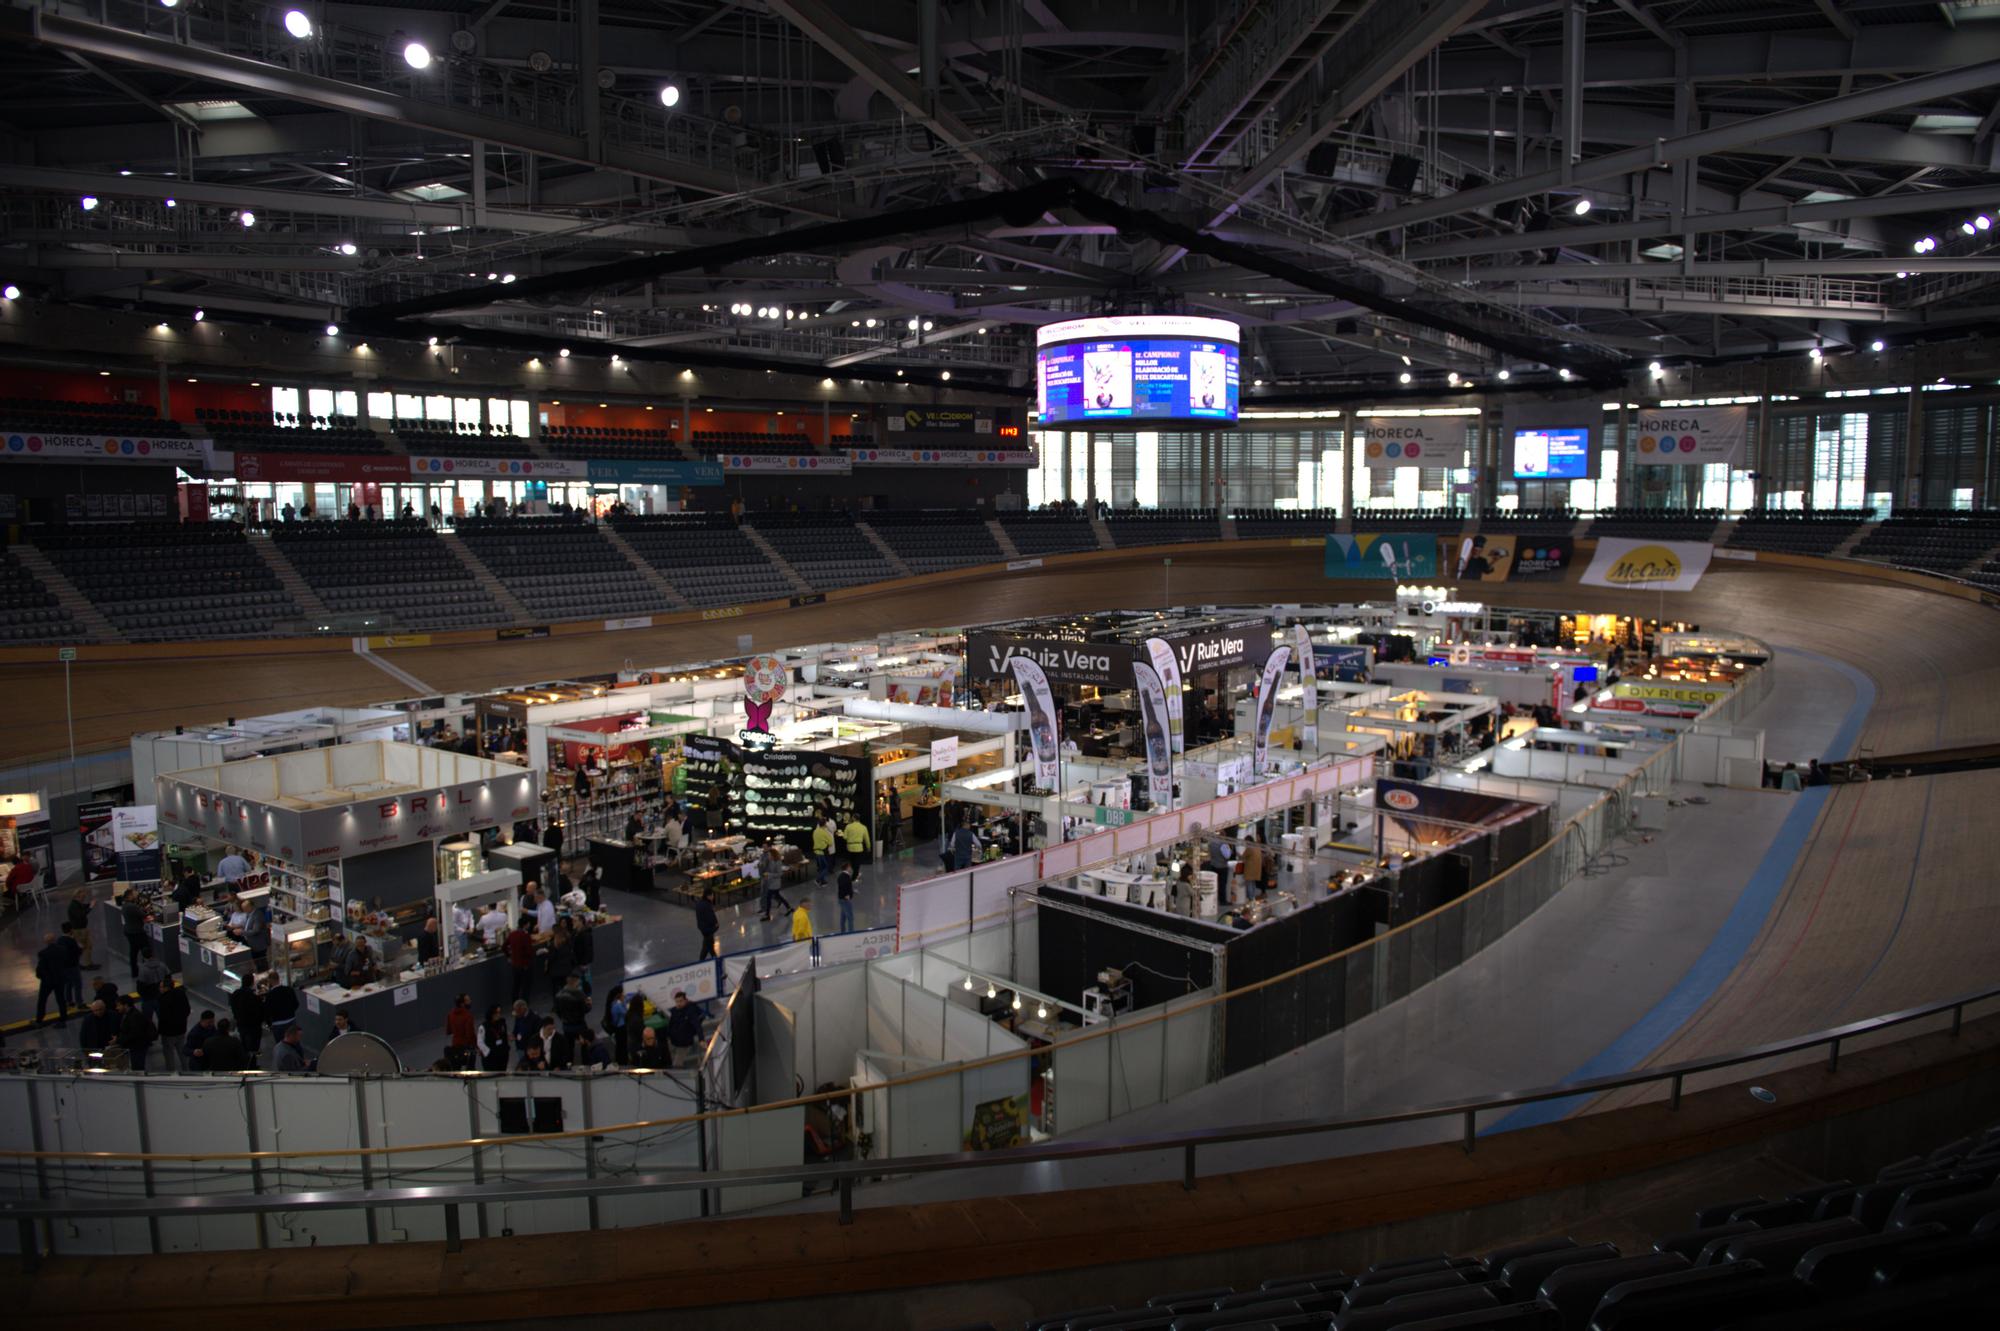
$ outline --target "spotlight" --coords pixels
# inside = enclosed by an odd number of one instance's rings
[[[1885,350],[1886,346],[1885,341],[1878,339],[1871,342],[1870,347],[1871,351],[1879,353]]]
[[[670,83],[662,86],[659,92],[659,100],[664,107],[671,108],[677,105],[681,98],[681,91],[677,85]]]
[[[1511,378],[1511,372],[1504,368],[1498,371],[1497,378],[1503,382]]]
[[[1447,381],[1449,385],[1455,386],[1460,382],[1460,377],[1456,371],[1449,371],[1447,377]]]
[[[1817,362],[1821,361],[1823,357],[1822,349],[1816,346],[1809,349],[1809,357],[1812,361]]]
[[[562,358],[568,358],[571,354],[569,348],[565,347],[560,349],[559,350],[558,355]]]
[[[205,318],[205,309],[198,308],[194,311],[193,318],[196,322],[202,322]]]
[[[305,40],[313,34],[313,25],[309,17],[302,11],[294,9],[286,12],[282,21],[287,32],[296,39]]]
[[[1585,216],[1591,211],[1592,205],[1588,198],[1578,198],[1575,202],[1572,210],[1575,216]]]
[[[1022,1001],[1017,991],[1012,1000],[1012,1010],[1019,1011],[1022,1007]]]
[[[1399,382],[1406,385],[1412,382],[1413,375],[1407,370],[1399,374]]]
[[[489,272],[486,277],[486,281],[490,283],[498,280],[498,274],[493,272]]]
[[[162,7],[171,9],[177,7],[179,0],[160,0]]]
[[[979,327],[976,331],[977,335],[983,336],[987,334],[987,329],[984,327]]]
[[[1649,371],[1653,376],[1658,377],[1664,374],[1662,363],[1656,360],[1649,363]]]
[[[878,326],[878,321],[874,318],[870,317],[865,320],[865,327],[872,329]]]
[[[403,48],[403,58],[410,68],[421,71],[429,67],[432,62],[432,56],[425,45],[417,41],[411,41]]]
[[[164,200],[164,207],[171,209],[177,207],[177,201],[173,198],[168,198]]]
[[[351,257],[357,254],[358,250],[358,246],[352,241],[344,241],[339,246],[339,252],[345,256]]]
[[[1895,276],[1899,279],[1907,279],[1911,274],[1907,271],[1898,271]]]
[[[9,301],[19,299],[21,292],[17,285],[10,283],[0,290],[0,296]]]
[[[253,228],[256,223],[256,216],[252,210],[242,210],[238,216],[239,223],[246,229]]]
[[[1992,224],[1992,219],[1989,215],[1981,214],[1973,219],[1973,224],[1977,231],[1985,231],[1991,228]]]
[[[1568,381],[1571,377],[1571,372],[1565,367],[1559,367],[1558,372],[1559,380]]]
[[[968,973],[965,977],[963,983],[963,988],[968,992],[972,991],[973,987],[973,981],[972,976]]]
[[[1265,384],[1261,378],[1253,379],[1253,387],[1261,387]]]
[[[512,284],[517,280],[517,276],[512,273],[506,273],[499,279],[502,285]]]
[[[1961,224],[1961,229],[1963,233],[1969,236],[1975,234],[1976,228],[1972,222],[1969,220]]]
[[[428,346],[434,348],[439,345],[439,339],[435,335],[428,338]]]
[[[81,197],[80,204],[81,208],[86,212],[95,210],[97,208],[99,201],[95,195],[86,195]]]
[[[986,987],[985,996],[989,1000],[997,997],[997,989],[993,983],[989,981]]]
[[[934,326],[933,322],[929,320],[922,321],[921,327],[923,331],[931,331]]]
[[[917,331],[920,327],[920,319],[912,317],[907,320],[907,328],[912,331]]]
[[[335,323],[328,323],[325,327],[325,334],[330,337],[338,335],[340,331],[339,326]]]
[[[949,381],[952,376],[951,371],[947,370],[941,372],[941,379],[944,381]]]

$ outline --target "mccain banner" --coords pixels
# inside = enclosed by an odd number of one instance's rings
[[[1633,452],[1630,460],[1639,465],[1671,465],[1680,466],[1732,464],[1740,457],[1747,439],[1749,412],[1748,405],[1693,408],[1651,408],[1641,410],[1632,421]]]
[[[1362,423],[1358,432],[1363,462],[1367,468],[1430,467],[1458,467],[1464,465],[1466,428],[1464,417],[1440,418],[1379,418]]]
[[[1591,566],[1579,581],[1584,585],[1666,591],[1686,591],[1695,588],[1713,555],[1713,547],[1705,542],[1650,541],[1642,539],[1601,537],[1598,541]]]

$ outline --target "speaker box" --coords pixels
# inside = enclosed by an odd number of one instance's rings
[[[1419,159],[1401,154],[1394,154],[1391,159],[1386,176],[1386,186],[1393,191],[1408,193],[1414,188],[1421,166]]]
[[[814,155],[821,174],[829,174],[844,169],[846,165],[844,146],[840,140],[836,138],[816,142],[813,146]]]
[[[1477,173],[1467,172],[1457,181],[1457,189],[1462,192],[1476,189],[1487,183],[1484,178]]]
[[[1308,174],[1329,177],[1335,174],[1339,160],[1339,148],[1336,144],[1323,143],[1312,148],[1307,155],[1306,169]]]
[[[1133,153],[1140,156],[1152,156],[1157,149],[1157,127],[1150,124],[1134,124],[1130,131],[1130,146]]]

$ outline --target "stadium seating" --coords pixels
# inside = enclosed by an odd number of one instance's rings
[[[78,627],[56,597],[9,550],[0,561],[0,642],[27,643],[73,640],[80,636]]]
[[[386,454],[390,451],[379,436],[350,417],[309,418],[305,424],[278,424],[267,418],[260,423],[216,419],[209,422],[207,427],[219,448],[235,452],[278,453]]]
[[[611,522],[618,535],[695,607],[708,607],[788,597],[794,593],[793,585],[725,515],[713,514],[614,517]]]
[[[691,442],[696,452],[705,457],[714,457],[732,453],[765,456],[784,456],[813,454],[817,451],[810,439],[803,433],[781,435],[746,432],[695,430]]]
[[[1340,517],[1337,509],[1282,510],[1278,509],[1236,510],[1231,518],[1238,539],[1267,539],[1271,538],[1321,536],[1334,532]]]
[[[896,577],[896,573],[866,536],[856,530],[851,517],[844,513],[772,513],[754,515],[747,521],[814,590],[824,591]]]
[[[687,460],[691,455],[666,431],[643,431],[615,428],[548,427],[543,431],[541,443],[552,457],[585,460]]]
[[[1155,510],[1115,510],[1103,520],[1116,546],[1127,547],[1215,541],[1221,538],[1218,514],[1212,509],[1159,509]]]
[[[1351,523],[1356,532],[1415,531],[1430,530],[1455,533],[1462,528],[1467,514],[1458,508],[1408,509],[1362,507],[1356,509]]]
[[[266,636],[303,620],[302,613],[235,523],[131,524],[96,526],[77,533],[43,537],[38,543],[50,560],[111,623],[132,640]]]
[[[1861,539],[1852,552],[1856,558],[1939,573],[1953,573],[1979,560],[2000,543],[2000,514],[1944,510],[1909,510],[1886,519]]]
[[[1875,516],[1871,510],[1806,511],[1802,510],[1766,510],[1746,514],[1736,522],[1726,543],[1728,548],[1820,556],[1828,555],[1852,535],[1857,528]]]
[[[97,435],[145,435],[151,437],[182,437],[188,432],[180,422],[161,419],[149,408],[120,403],[9,398],[0,407],[0,427],[12,431]]]
[[[1705,541],[1711,539],[1718,523],[1725,515],[1715,510],[1667,509],[1616,509],[1598,514],[1585,534],[1590,537],[1625,537],[1668,540]]]
[[[576,517],[462,518],[457,531],[464,545],[537,619],[562,620],[603,616],[618,617],[667,609],[667,603],[660,591],[591,525]]]
[[[1506,510],[1486,509],[1479,517],[1481,531],[1510,535],[1520,538],[1559,538],[1573,535],[1580,515],[1565,509]]]
[[[403,521],[280,523],[271,533],[279,549],[328,609],[338,616],[365,615],[390,621],[402,628],[470,628],[504,623],[507,617],[501,606],[475,581],[425,522]]]
[[[924,573],[1005,560],[1005,555],[986,526],[983,514],[974,512],[921,511],[917,512],[874,512],[863,515],[868,525],[913,572]]]
[[[1764,1331],[1830,1331],[1835,1328],[1991,1326],[2000,1301],[2000,1126],[1881,1170],[1876,1183],[1858,1188],[1844,1182],[1805,1188],[1780,1199],[1744,1198],[1697,1208],[1694,1228],[1630,1251],[1560,1235],[1509,1245],[1475,1257],[1426,1252],[1376,1262],[1363,1269],[1277,1273],[1254,1284],[1163,1293],[1121,1307],[1107,1303],[1027,1320],[1027,1331],[1233,1331],[1322,1327],[1338,1331]]]
[[[1007,513],[999,519],[1011,542],[1022,556],[1038,556],[1100,549],[1099,544],[1090,522],[1080,515],[1056,512]]]

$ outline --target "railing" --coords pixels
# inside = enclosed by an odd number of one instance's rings
[[[1199,1151],[1218,1147],[1449,1119],[1461,1120],[1463,1150],[1476,1151],[1478,1116],[1637,1087],[1668,1085],[1670,1111],[1678,1111],[1689,1077],[1824,1048],[1829,1072],[1838,1072],[1841,1046],[1867,1035],[1949,1013],[1951,1038],[1960,1037],[1966,1007],[2000,997],[2000,985],[1750,1049],[1563,1084],[1360,1117],[1287,1121],[1155,1136],[1048,1144],[1007,1151],[955,1153],[897,1159],[695,1173],[654,1174],[622,1178],[272,1193],[249,1196],[175,1196],[126,1201],[63,1198],[0,1202],[0,1216],[17,1225],[23,1261],[32,1269],[37,1258],[36,1224],[83,1218],[150,1220],[242,1214],[435,1206],[443,1208],[447,1250],[462,1246],[458,1207],[784,1184],[830,1184],[838,1194],[841,1224],[852,1223],[854,1183],[890,1171],[899,1176],[950,1174],[973,1169],[1039,1165],[1140,1154],[1180,1152],[1183,1188],[1197,1191]],[[89,1152],[4,1152],[0,1158],[153,1160],[150,1155]],[[510,1139],[476,1139],[424,1149],[503,1147]],[[593,1133],[542,1134],[583,1138]]]

